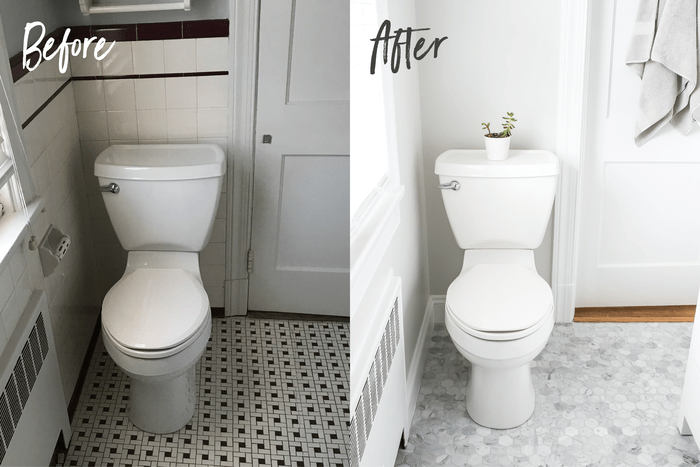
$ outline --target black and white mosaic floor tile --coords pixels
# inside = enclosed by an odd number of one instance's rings
[[[513,429],[498,430],[481,427],[470,419],[465,406],[466,388],[470,372],[470,363],[457,351],[443,323],[435,326],[406,449],[398,450],[396,467],[456,467],[490,465],[525,466],[693,466],[699,464],[697,438],[680,435],[676,426],[693,323],[575,323],[556,325],[545,348],[531,365],[536,399],[535,413],[524,425]]]
[[[347,447],[349,410],[349,323],[340,321],[315,321],[237,317],[233,318],[214,318],[210,343],[197,366],[198,398],[195,413],[190,423],[177,433],[158,435],[142,432],[131,424],[127,415],[129,379],[113,362],[99,338],[72,424],[72,438],[66,454],[59,459],[59,466],[139,467],[182,466],[240,466],[339,467],[349,464]]]

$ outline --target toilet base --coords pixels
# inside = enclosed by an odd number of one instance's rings
[[[535,404],[535,395],[531,375],[529,360],[526,364],[513,368],[487,368],[472,364],[470,381],[467,387],[466,404],[467,412],[474,421],[480,425],[495,429],[505,429],[517,427],[526,422],[534,412]]]
[[[160,434],[176,432],[183,428],[192,418],[195,410],[196,398],[195,366],[193,365],[187,372],[175,378],[156,382],[139,380],[130,377],[130,397],[128,415],[132,423],[143,431]]]

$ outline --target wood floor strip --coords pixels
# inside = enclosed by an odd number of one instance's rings
[[[593,307],[575,308],[574,322],[618,322],[622,323],[627,322],[693,322],[695,315],[696,305],[680,305],[678,306],[654,306],[632,307]]]

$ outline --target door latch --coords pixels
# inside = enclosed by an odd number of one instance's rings
[[[271,144],[272,142],[272,135],[268,134],[264,134],[266,135],[263,135],[262,142],[264,144]]]

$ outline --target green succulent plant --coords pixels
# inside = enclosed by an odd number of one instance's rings
[[[514,128],[514,124],[513,123],[517,121],[514,117],[514,112],[507,112],[507,117],[502,117],[506,122],[502,124],[503,130],[500,132],[491,132],[489,127],[490,123],[482,123],[482,128],[488,132],[484,135],[487,137],[496,138],[501,138],[510,137]]]

